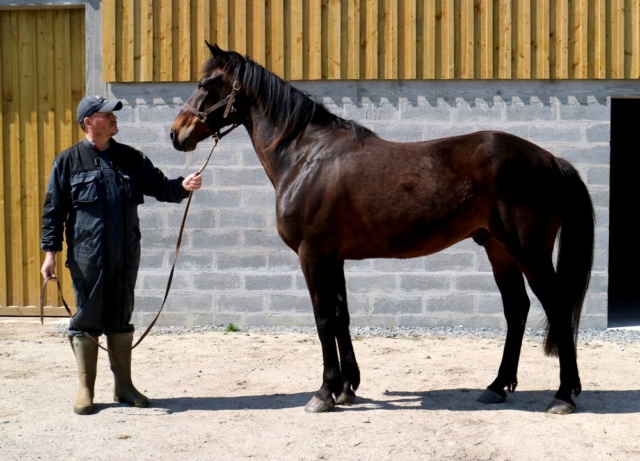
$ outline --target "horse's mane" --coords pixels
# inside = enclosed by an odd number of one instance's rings
[[[377,136],[373,132],[354,121],[344,119],[330,112],[321,104],[312,99],[310,95],[298,89],[246,56],[231,51],[226,53],[226,58],[214,63],[216,67],[227,73],[235,76],[248,98],[250,104],[256,104],[277,129],[270,133],[264,133],[270,138],[268,144],[271,149],[278,145],[291,142],[301,135],[309,124],[327,125],[352,130],[358,140],[371,136]]]

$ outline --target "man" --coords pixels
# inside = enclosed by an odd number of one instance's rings
[[[41,247],[47,253],[40,273],[46,278],[55,278],[55,254],[62,250],[63,233],[68,247],[66,266],[70,269],[78,310],[69,326],[69,339],[77,361],[80,385],[73,409],[78,414],[90,414],[93,410],[94,387],[99,346],[85,332],[96,340],[101,334],[106,334],[111,368],[115,377],[114,400],[138,407],[147,407],[150,401],[133,386],[131,378],[131,349],[135,327],[130,322],[134,306],[134,291],[140,259],[140,229],[137,209],[146,194],[164,202],[179,202],[201,187],[201,176],[196,173],[183,178],[169,179],[141,152],[112,138],[118,133],[117,118],[113,112],[122,109],[122,102],[89,95],[81,101],[77,109],[77,120],[85,134],[85,139],[62,152],[54,161],[43,209]]]

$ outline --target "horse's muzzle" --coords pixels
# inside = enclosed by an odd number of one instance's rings
[[[172,142],[173,146],[176,150],[182,151],[186,151],[189,150],[186,146],[186,138],[181,141],[180,138],[179,134],[177,133],[172,129],[169,135]]]

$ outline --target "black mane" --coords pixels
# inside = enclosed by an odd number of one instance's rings
[[[230,51],[225,53],[225,57],[215,58],[205,68],[211,70],[212,66],[230,75],[234,75],[236,80],[240,82],[243,92],[249,100],[249,104],[254,104],[259,108],[277,129],[270,134],[271,138],[269,144],[272,148],[295,140],[311,123],[352,130],[359,141],[369,136],[377,136],[373,132],[354,121],[344,119],[330,112],[321,104],[312,99],[310,95],[298,89],[246,56],[243,56],[236,52]]]

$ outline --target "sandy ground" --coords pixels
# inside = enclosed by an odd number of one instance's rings
[[[106,353],[100,350],[95,415],[77,417],[71,409],[76,390],[75,362],[67,340],[59,334],[59,321],[16,320],[0,318],[0,458],[4,460],[69,459],[116,460],[496,460],[640,460],[640,344],[594,341],[579,346],[579,362],[584,392],[577,400],[578,412],[565,417],[543,413],[558,385],[558,361],[543,356],[539,339],[525,340],[519,374],[519,387],[504,404],[486,406],[474,400],[494,377],[501,356],[502,338],[484,339],[429,336],[409,338],[362,337],[354,340],[363,379],[355,405],[323,414],[307,414],[302,408],[320,384],[322,362],[318,338],[313,334],[261,332],[207,332],[148,336],[134,352],[134,383],[152,400],[151,408],[139,409],[111,402],[112,380]]]

